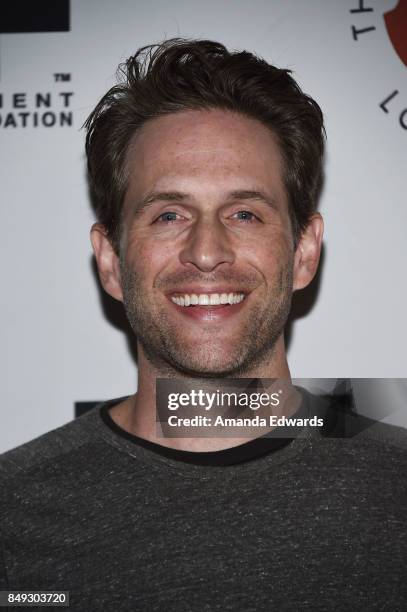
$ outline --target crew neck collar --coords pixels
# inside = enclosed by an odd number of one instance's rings
[[[269,452],[275,452],[292,442],[293,438],[291,436],[283,437],[271,437],[266,435],[251,439],[244,443],[239,445],[215,451],[191,451],[176,449],[147,440],[130,433],[119,426],[111,417],[110,410],[113,406],[105,404],[100,407],[100,415],[104,423],[116,434],[146,449],[171,459],[197,465],[216,466],[221,466],[234,465],[255,459]],[[299,411],[293,416],[299,416]]]
[[[307,448],[313,445],[323,435],[320,428],[304,425],[289,442],[273,452],[269,452],[240,463],[229,465],[202,465],[173,458],[158,452],[147,445],[138,444],[127,436],[122,435],[123,430],[115,423],[120,432],[107,425],[102,414],[128,397],[126,396],[100,403],[88,413],[79,418],[85,421],[92,435],[102,439],[117,450],[127,454],[142,463],[145,467],[162,472],[167,471],[173,475],[178,474],[182,476],[210,478],[226,478],[245,473],[250,474],[253,470],[258,471],[272,469],[274,465],[297,458]],[[303,402],[300,409],[304,408],[311,415],[310,401],[315,398],[306,390],[299,388],[303,398]],[[192,451],[180,451],[185,454]],[[212,454],[220,451],[211,451]]]

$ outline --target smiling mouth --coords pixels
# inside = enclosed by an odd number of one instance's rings
[[[171,301],[177,305],[183,307],[192,307],[196,306],[213,307],[226,306],[238,304],[244,300],[246,296],[244,293],[238,292],[231,292],[229,293],[211,293],[207,294],[203,293],[196,294],[194,293],[190,294],[184,293],[171,296]]]

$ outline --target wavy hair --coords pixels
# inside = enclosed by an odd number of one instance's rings
[[[88,171],[93,203],[98,220],[104,225],[114,247],[118,251],[122,205],[128,182],[126,163],[127,154],[132,138],[145,122],[161,116],[186,110],[221,109],[237,112],[261,122],[271,130],[278,142],[283,161],[284,182],[288,196],[295,245],[316,207],[321,184],[325,133],[321,109],[313,99],[302,91],[287,69],[277,68],[254,54],[246,51],[229,52],[224,45],[214,41],[174,38],[158,44],[142,47],[117,69],[118,82],[103,96],[85,122]]]

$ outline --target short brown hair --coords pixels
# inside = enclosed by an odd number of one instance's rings
[[[101,99],[84,124],[87,130],[86,147],[90,184],[94,206],[99,222],[103,223],[116,250],[119,244],[121,211],[127,187],[126,158],[131,139],[147,120],[185,110],[221,109],[234,111],[258,120],[271,129],[279,144],[284,164],[284,183],[288,194],[294,239],[295,243],[315,210],[322,177],[322,163],[325,134],[321,109],[313,99],[302,91],[291,75],[291,70],[277,68],[248,51],[231,52],[223,45],[215,41],[174,38],[157,45],[142,47],[118,69],[119,81]]]

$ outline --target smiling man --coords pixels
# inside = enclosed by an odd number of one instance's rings
[[[321,181],[324,140],[322,114],[317,104],[299,88],[287,70],[279,69],[248,52],[231,52],[217,42],[176,39],[139,50],[121,69],[121,80],[100,101],[86,123],[89,173],[98,220],[90,235],[103,288],[122,303],[138,342],[138,390],[134,395],[105,402],[78,419],[2,456],[0,464],[4,497],[0,511],[3,553],[2,589],[69,591],[72,610],[256,611],[261,610],[401,610],[406,608],[405,556],[407,535],[405,487],[394,487],[393,474],[399,484],[406,469],[405,432],[383,424],[349,440],[340,439],[341,420],[333,410],[291,384],[283,334],[294,292],[307,286],[316,275],[324,224],[315,209]],[[246,380],[279,381],[272,397],[276,415],[297,417],[302,423],[295,433],[269,426],[264,436],[249,427],[247,435],[163,436],[156,424],[156,380],[177,381],[176,406],[189,396],[202,401],[206,392],[192,387]],[[302,417],[313,409],[325,420],[323,429],[310,426]]]
[[[155,386],[157,377],[245,377],[290,379],[284,344],[284,327],[289,313],[293,291],[309,284],[317,270],[323,231],[322,217],[314,210],[322,171],[323,135],[322,113],[314,101],[301,92],[287,71],[278,69],[246,53],[229,55],[221,45],[204,41],[195,44],[178,42],[157,48],[143,79],[134,78],[144,51],[127,62],[127,86],[122,84],[108,92],[89,119],[87,149],[97,211],[101,221],[92,228],[92,240],[102,284],[109,294],[122,301],[138,342],[138,394],[111,408],[110,415],[122,428],[155,442]],[[205,449],[231,445],[231,440],[198,440],[182,440],[182,448]],[[160,439],[161,444],[180,447],[179,439]],[[252,80],[242,81],[245,70],[253,71]],[[130,130],[124,131],[125,120],[132,122]],[[139,97],[132,105],[131,96]],[[106,191],[107,176],[111,182]]]
[[[227,110],[210,109],[206,110],[187,110],[149,121],[134,138],[128,160],[129,182],[123,205],[123,230],[120,242],[120,275],[116,255],[103,226],[96,225],[91,234],[104,288],[113,296],[124,301],[127,314],[139,340],[143,364],[148,361],[155,373],[182,373],[207,376],[256,375],[288,376],[282,332],[289,312],[293,288],[309,283],[316,269],[322,234],[322,220],[314,213],[295,253],[288,199],[283,179],[283,162],[276,137],[257,120]]]

